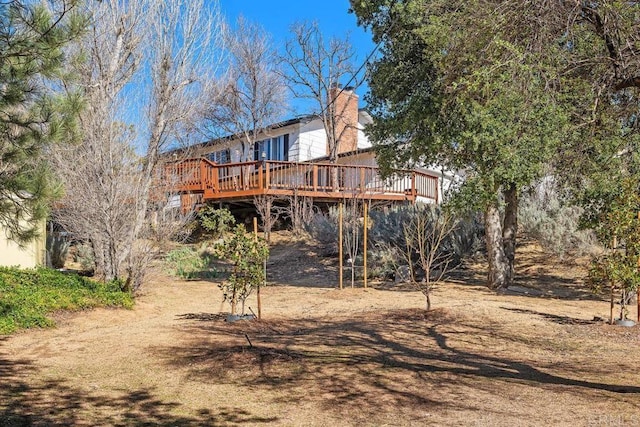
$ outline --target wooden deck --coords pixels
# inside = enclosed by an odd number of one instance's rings
[[[369,200],[402,201],[414,202],[420,199],[438,202],[438,177],[417,171],[399,171],[391,178],[381,179],[378,168],[368,166],[321,163],[305,163],[275,161],[232,163],[219,165],[202,158],[185,160],[167,164],[163,171],[162,181],[168,192],[197,195],[200,201],[229,201],[252,200],[254,196],[260,195],[313,197],[317,201],[335,201],[348,198],[356,198]]]

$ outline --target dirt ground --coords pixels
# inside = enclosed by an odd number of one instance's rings
[[[574,264],[555,261],[531,244],[520,250],[518,293],[498,295],[484,287],[482,267],[474,265],[434,291],[434,312],[423,312],[424,296],[403,286],[377,285],[373,288],[337,290],[335,260],[319,256],[320,250],[304,242],[279,240],[270,261],[270,286],[262,290],[263,321],[227,323],[223,312],[228,311],[214,282],[174,280],[159,274],[144,289],[133,310],[95,310],[58,316],[56,329],[29,331],[0,339],[0,425],[154,426],[199,425],[374,426],[470,425],[475,426],[640,425],[640,328],[609,326],[593,317],[608,318],[608,303],[593,297],[581,287],[583,271]],[[247,305],[256,311],[255,296]]]

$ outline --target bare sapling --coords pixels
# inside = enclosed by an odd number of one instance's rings
[[[426,297],[426,311],[430,310],[432,305],[431,296],[432,291],[436,285],[442,282],[450,271],[455,254],[451,248],[447,248],[447,240],[458,223],[449,211],[438,207],[430,206],[416,208],[411,218],[403,227],[403,246],[395,246],[402,262],[395,265],[397,273],[401,274],[402,266],[407,269],[407,279],[411,285],[421,292]]]
[[[287,202],[284,209],[284,214],[291,222],[291,227],[294,234],[298,236],[302,235],[305,230],[305,225],[311,222],[316,211],[315,211],[312,197],[300,196],[297,189],[294,189],[293,195],[287,197]]]
[[[254,206],[255,206],[262,223],[263,229],[267,243],[271,243],[271,232],[273,227],[284,212],[280,206],[276,206],[274,202],[278,200],[276,196],[263,195],[254,197]]]
[[[356,271],[356,259],[359,254],[361,241],[362,227],[361,204],[359,200],[352,198],[345,202],[345,211],[343,219],[344,221],[344,242],[351,274],[351,287],[355,287]]]

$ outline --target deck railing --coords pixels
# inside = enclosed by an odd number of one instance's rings
[[[409,200],[421,197],[438,201],[438,177],[416,171],[399,171],[391,177],[384,179],[380,176],[378,168],[369,166],[320,163],[307,163],[276,161],[230,163],[218,165],[205,159],[189,159],[166,165],[162,179],[179,192],[188,192],[203,193],[205,199],[237,197],[265,194],[291,194],[298,191],[311,196],[333,198],[354,196],[396,199],[400,197]]]

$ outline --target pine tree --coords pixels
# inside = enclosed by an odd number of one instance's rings
[[[63,88],[66,45],[81,33],[85,22],[78,10],[77,1],[56,1],[39,4],[26,0],[14,0],[0,4],[0,227],[4,229],[9,237],[20,243],[25,243],[37,235],[38,225],[47,215],[49,205],[59,192],[59,186],[52,179],[47,167],[46,158],[47,145],[71,139],[75,131],[74,118],[80,104],[79,97],[64,92]]]

